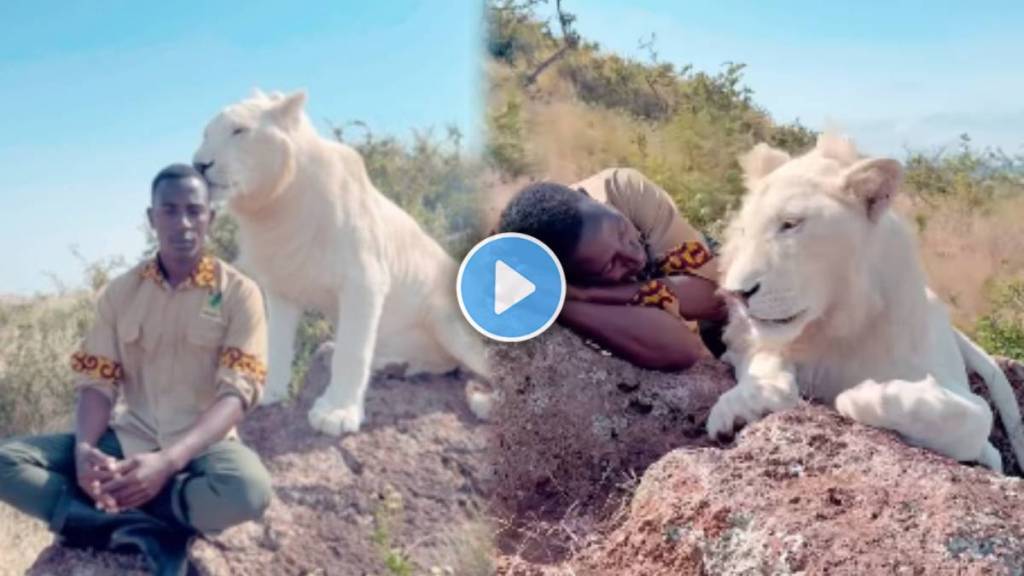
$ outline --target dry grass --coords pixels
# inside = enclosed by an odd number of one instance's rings
[[[52,543],[53,538],[42,522],[36,521],[3,504],[0,504],[0,556],[3,560],[0,564],[0,576],[11,576],[24,574],[32,565],[42,550]]]
[[[920,251],[932,287],[949,305],[955,324],[970,331],[980,317],[991,312],[991,288],[998,282],[1021,277],[1024,273],[1024,199],[1020,196],[996,200],[982,209],[970,209],[957,199],[939,199],[929,203],[919,200],[901,199],[896,209],[918,227]]]

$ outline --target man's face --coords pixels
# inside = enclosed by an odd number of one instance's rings
[[[152,204],[148,211],[149,221],[156,234],[160,253],[164,258],[185,260],[198,258],[202,251],[207,230],[215,215],[210,209],[208,191],[204,182],[196,177],[161,180],[152,194]]]
[[[579,242],[569,262],[569,274],[575,282],[593,285],[599,284],[603,285],[621,283],[634,279],[647,266],[647,255],[638,230],[629,220],[616,210],[594,201],[587,201],[583,211],[584,223]]]

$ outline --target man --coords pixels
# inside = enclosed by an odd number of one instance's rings
[[[717,295],[716,264],[702,236],[683,219],[667,193],[634,169],[608,169],[570,187],[548,182],[532,184],[523,189],[503,210],[498,230],[528,234],[547,244],[561,261],[570,286],[559,321],[634,364],[650,369],[683,370],[710,353],[721,354],[720,330],[728,315],[723,300]],[[693,332],[692,323],[701,325],[701,336]]]
[[[207,186],[200,174],[188,165],[172,165],[159,172],[152,183],[148,217],[159,244],[156,256],[113,280],[99,296],[95,322],[72,361],[77,397],[75,433],[13,439],[0,445],[0,500],[47,523],[68,546],[122,549],[138,548],[148,559],[156,574],[182,574],[187,568],[187,546],[195,534],[215,534],[231,525],[260,518],[272,495],[269,476],[256,454],[239,442],[234,429],[246,412],[257,404],[265,376],[266,330],[262,298],[255,284],[225,263],[204,253],[205,235],[214,218]],[[117,397],[123,399],[124,409],[111,419]]]

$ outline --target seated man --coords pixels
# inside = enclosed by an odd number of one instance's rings
[[[503,210],[499,223],[499,232],[521,232],[541,240],[555,252],[565,271],[570,288],[559,321],[634,364],[650,369],[677,370],[686,368],[711,352],[719,356],[723,350],[719,334],[728,314],[723,300],[717,295],[716,264],[702,236],[683,219],[667,193],[633,169],[608,169],[570,187],[548,182],[533,183],[519,192]],[[699,337],[692,328],[694,321],[701,327]]]
[[[0,500],[46,522],[66,546],[140,550],[158,574],[181,574],[188,568],[187,547],[194,535],[215,533],[236,524],[260,518],[271,497],[270,477],[256,454],[238,440],[234,429],[248,409],[256,406],[265,377],[266,329],[262,297],[255,283],[219,259],[203,254],[205,235],[213,218],[207,186],[199,173],[187,165],[173,165],[158,173],[152,184],[148,216],[159,244],[156,256],[113,280],[99,296],[95,322],[72,361],[77,392],[76,433],[13,439],[0,444]],[[112,410],[119,395],[125,407],[112,419]]]

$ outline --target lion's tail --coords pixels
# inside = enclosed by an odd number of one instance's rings
[[[1004,373],[993,358],[979,346],[958,330],[955,330],[957,343],[968,370],[976,373],[983,379],[989,391],[991,399],[996,408],[1003,423],[1014,454],[1019,466],[1024,466],[1024,423],[1012,388]]]

